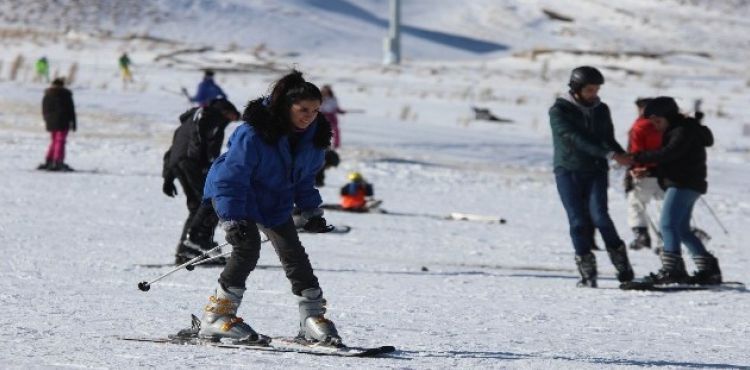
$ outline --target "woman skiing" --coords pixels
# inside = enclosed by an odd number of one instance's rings
[[[662,147],[656,150],[636,152],[632,157],[638,164],[657,163],[656,171],[660,186],[665,189],[660,225],[664,246],[661,256],[662,268],[655,274],[651,274],[645,279],[655,284],[683,283],[708,284],[720,284],[722,279],[718,261],[712,254],[707,251],[701,240],[694,235],[689,226],[694,205],[698,198],[707,191],[707,182],[706,147],[713,145],[713,136],[710,130],[694,118],[681,115],[674,99],[670,97],[659,97],[652,100],[644,109],[644,116],[648,118],[657,130],[663,132]],[[681,244],[685,244],[694,259],[697,269],[693,277],[688,276],[681,254]],[[637,171],[634,176],[645,176]]]
[[[211,339],[228,338],[245,342],[268,340],[236,315],[245,291],[245,281],[257,264],[261,244],[259,230],[266,234],[276,250],[299,304],[300,322],[299,340],[339,346],[341,341],[334,324],[323,316],[326,302],[305,250],[300,242],[292,217],[293,205],[299,207],[305,220],[304,229],[313,232],[320,232],[326,229],[319,192],[314,187],[315,174],[323,164],[325,149],[330,145],[331,131],[329,123],[318,113],[322,99],[320,90],[313,84],[306,81],[300,72],[294,70],[274,83],[270,96],[250,101],[242,116],[243,122],[228,141],[228,151],[214,162],[208,174],[204,192],[204,200],[212,202],[226,234],[226,239],[234,248],[230,258],[219,278],[219,285],[205,308],[199,337]]]

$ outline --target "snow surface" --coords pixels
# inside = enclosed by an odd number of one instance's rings
[[[70,2],[74,6],[31,11],[50,2],[2,1],[0,72],[0,241],[4,252],[0,268],[0,301],[6,309],[0,320],[1,368],[433,368],[750,368],[750,316],[747,292],[644,293],[619,291],[606,255],[598,252],[601,289],[579,289],[565,218],[551,174],[551,142],[546,112],[574,65],[590,64],[602,67],[607,79],[601,95],[612,109],[619,141],[624,144],[637,96],[670,94],[689,112],[693,99],[703,98],[707,122],[717,138],[709,153],[709,192],[704,198],[731,232],[725,235],[702,203],[696,206],[696,221],[713,237],[708,246],[719,257],[726,280],[748,282],[750,152],[747,61],[748,1],[671,1],[580,1],[564,6],[552,1],[486,1],[454,2],[404,1],[404,22],[427,33],[406,34],[410,54],[402,67],[379,66],[381,38],[387,1],[217,1],[164,0],[136,3],[129,16],[116,16],[125,2]],[[327,213],[328,221],[354,227],[348,235],[301,235],[329,302],[329,315],[349,345],[395,345],[400,351],[391,359],[341,359],[119,341],[117,336],[164,336],[189,324],[189,314],[201,312],[221,270],[209,268],[178,272],[141,293],[135,285],[170,270],[143,268],[139,264],[170,263],[185,214],[184,198],[170,199],[161,194],[161,159],[186,103],[177,92],[181,85],[193,90],[203,68],[240,66],[243,71],[218,74],[218,81],[237,105],[264,93],[285,68],[297,64],[314,83],[332,83],[343,109],[364,109],[341,117],[343,135],[342,164],[328,172],[323,198],[333,203],[348,171],[361,171],[372,183],[386,210],[437,215],[462,212],[507,218],[505,225],[388,215]],[[33,170],[43,157],[48,141],[39,110],[44,85],[32,82],[32,61],[44,53],[50,58],[53,72],[64,75],[75,62],[79,68],[72,88],[79,113],[79,131],[70,135],[67,161],[78,173],[46,173]],[[239,313],[259,331],[275,336],[295,334],[297,307],[272,248],[265,247]],[[683,53],[663,58],[577,56],[563,53],[545,54],[532,59],[520,54],[536,47],[620,50],[683,50],[709,52],[713,59]],[[622,169],[612,169],[609,209],[622,237],[629,241],[621,183]],[[136,82],[124,90],[118,79],[115,60],[122,51],[130,51]],[[660,263],[652,252],[629,253],[637,276],[656,270]],[[471,106],[486,107],[515,123],[499,124],[472,120]],[[585,20],[570,24],[549,21],[539,10],[544,7]],[[485,43],[507,46],[491,52],[459,47]],[[19,55],[26,57],[15,80],[10,80],[12,62]],[[163,56],[210,43],[213,51]],[[123,37],[130,31],[172,41]],[[626,18],[651,19],[635,28]],[[59,21],[29,23],[34,16]]]

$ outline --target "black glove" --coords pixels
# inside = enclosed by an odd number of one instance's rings
[[[162,187],[163,193],[169,197],[173,197],[178,194],[177,190],[174,184],[173,180],[169,180],[165,179]]]
[[[243,241],[247,239],[249,232],[249,227],[246,221],[228,221],[224,222],[222,226],[225,232],[225,240],[232,245],[237,246],[244,242]]]
[[[310,218],[307,222],[303,227],[304,231],[316,233],[322,232],[326,229],[327,221],[321,216],[317,216]]]

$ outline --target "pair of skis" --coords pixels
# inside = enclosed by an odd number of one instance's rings
[[[193,314],[191,328],[182,330],[178,334],[170,335],[166,337],[120,337],[121,340],[167,344],[204,346],[227,349],[260,351],[267,352],[288,352],[321,356],[356,357],[379,357],[395,352],[395,347],[391,346],[362,347],[336,346],[324,344],[317,342],[312,342],[299,338],[277,337],[266,340],[259,340],[251,342],[210,340],[198,338],[201,321]]]
[[[740,282],[732,281],[719,284],[709,285],[689,284],[685,283],[679,284],[655,284],[651,282],[640,280],[634,280],[634,281],[622,283],[619,288],[623,290],[638,291],[669,292],[692,291],[747,291],[745,284]]]

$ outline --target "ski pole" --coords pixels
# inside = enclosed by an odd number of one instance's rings
[[[233,251],[228,251],[216,256],[201,260],[186,267],[186,268],[189,272],[193,270],[195,266],[198,266],[212,261],[220,258],[230,256],[232,252]],[[265,243],[269,241],[269,239],[265,239],[261,241],[261,244]]]
[[[728,231],[716,214],[713,209],[703,197],[700,197],[700,201],[701,200],[703,205],[707,208],[717,223],[722,229],[724,232],[726,236],[730,233]]]
[[[151,285],[156,282],[174,273],[175,272],[192,265],[194,263],[208,256],[208,254],[220,248],[229,244],[230,243],[224,243],[204,252],[200,255],[178,266],[164,274],[156,278],[149,282],[143,281],[138,283],[138,289],[145,292],[149,290]]]

